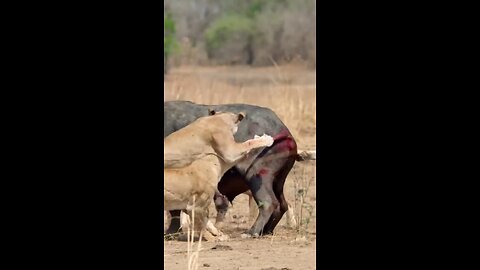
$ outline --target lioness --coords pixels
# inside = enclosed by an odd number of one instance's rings
[[[204,229],[209,228],[210,232],[218,235],[222,233],[215,229],[208,219],[208,208],[217,190],[217,185],[224,173],[243,159],[252,149],[271,146],[273,142],[273,138],[267,135],[255,138],[242,143],[235,142],[234,135],[238,129],[238,125],[245,115],[244,113],[235,113],[225,112],[217,113],[211,111],[209,116],[199,118],[185,127],[171,134],[164,139],[164,180],[164,210],[182,210],[195,222],[194,230],[203,234],[206,240],[215,240],[215,237]]]

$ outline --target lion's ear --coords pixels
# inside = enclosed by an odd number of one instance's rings
[[[240,112],[238,115],[238,121],[236,122],[239,122],[243,120],[245,118],[246,114],[244,112]]]
[[[210,115],[211,116],[216,114],[215,110],[208,109],[208,115]]]

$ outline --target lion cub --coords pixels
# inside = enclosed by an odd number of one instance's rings
[[[195,224],[194,230],[203,234],[206,240],[215,240],[216,238],[205,229],[218,236],[223,234],[216,229],[208,219],[208,208],[217,189],[217,185],[224,173],[241,161],[253,149],[272,146],[273,140],[272,136],[265,135],[240,143],[235,142],[234,135],[237,131],[239,122],[245,117],[245,113],[217,112],[211,111],[209,116],[199,118],[187,126],[171,134],[164,139],[164,210],[168,211],[175,210],[181,210],[194,220]]]

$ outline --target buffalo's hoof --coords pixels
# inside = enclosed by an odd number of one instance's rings
[[[248,233],[244,233],[240,235],[242,236],[240,237],[243,239],[250,238],[254,237],[252,238],[258,238],[259,236],[259,234],[257,233],[252,234]]]
[[[251,235],[247,233],[243,233],[242,235],[241,233],[241,238],[244,239],[253,237]]]
[[[164,232],[164,240],[170,241],[173,240],[178,240],[179,236],[179,234],[178,233],[174,234],[165,234]]]

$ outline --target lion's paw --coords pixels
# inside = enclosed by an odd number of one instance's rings
[[[265,146],[270,147],[272,144],[273,146],[274,139],[270,136],[265,134],[261,137],[265,143]]]

